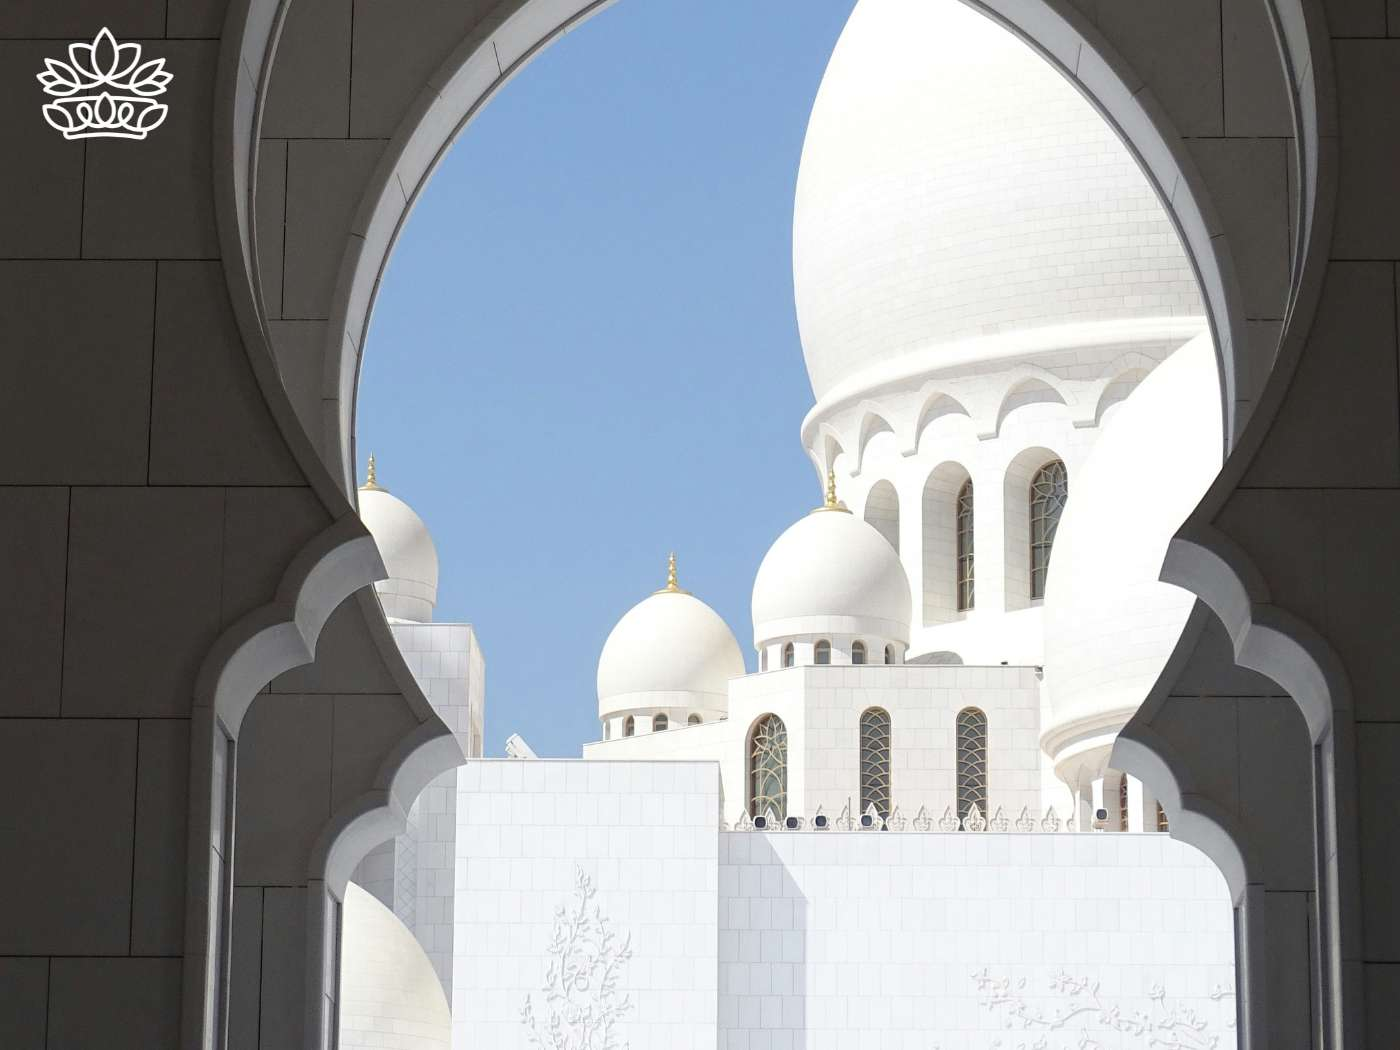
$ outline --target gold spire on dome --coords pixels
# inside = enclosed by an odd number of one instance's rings
[[[680,594],[690,594],[678,586],[675,552],[671,552],[668,556],[668,567],[666,583],[665,587],[655,592],[657,594],[673,593]]]
[[[827,472],[825,498],[824,504],[816,510],[821,511],[836,511],[846,513],[851,513],[844,503],[837,498],[836,489],[835,471],[830,468]]]
[[[361,491],[385,491],[377,484],[376,465],[375,455],[371,453],[368,458],[367,467],[367,474],[365,483],[360,487]]]

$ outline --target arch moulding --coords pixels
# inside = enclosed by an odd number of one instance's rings
[[[1288,81],[1300,182],[1287,318],[1271,366],[1247,369],[1241,297],[1226,227],[1176,129],[1146,83],[1069,0],[965,0],[1009,28],[1052,62],[1092,101],[1137,156],[1178,230],[1204,294],[1219,360],[1228,457],[1223,471],[1172,547],[1163,577],[1195,591],[1230,628],[1238,660],[1281,683],[1300,703],[1315,741],[1335,751],[1333,769],[1352,770],[1348,733],[1338,733],[1333,713],[1350,709],[1344,674],[1324,640],[1269,601],[1257,571],[1211,525],[1263,439],[1298,360],[1319,298],[1331,223],[1335,138],[1329,42],[1317,0],[1267,0]],[[288,0],[234,0],[229,9],[220,60],[214,170],[233,173],[214,187],[229,292],[255,374],[280,428],[333,519],[343,519],[353,500],[354,405],[365,333],[386,261],[419,193],[453,139],[500,87],[547,44],[612,0],[503,0],[488,11],[423,87],[402,119],[362,195],[341,254],[323,359],[324,388],[339,392],[322,422],[324,461],[293,412],[272,357],[267,312],[260,296],[253,206],[261,114]],[[372,564],[347,524],[343,536],[301,568],[294,601],[278,600],[231,628],[210,653],[200,677],[212,737],[217,710],[241,717],[257,690],[279,671],[310,660],[324,602],[368,584],[383,567]],[[382,771],[375,791],[338,815],[318,848],[312,879],[333,892],[360,840],[393,833],[410,786],[446,758],[436,742],[413,737]],[[1143,733],[1125,738],[1117,767],[1138,774],[1185,815],[1180,832],[1208,846],[1233,888],[1248,887],[1250,863],[1234,829],[1175,781],[1167,746]],[[207,967],[186,967],[186,1046],[203,1047],[203,1026],[189,1008],[202,1011]],[[1357,942],[1333,884],[1325,907],[1338,952]],[[208,922],[188,923],[189,952],[208,961]],[[191,848],[208,841],[210,807],[191,816]],[[1323,786],[1324,820],[1336,827],[1335,783]],[[323,968],[308,974],[308,992],[322,992]],[[319,1046],[320,1027],[307,1025],[307,1045]],[[1342,858],[1341,870],[1355,878],[1354,858]]]

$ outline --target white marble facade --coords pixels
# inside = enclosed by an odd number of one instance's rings
[[[465,803],[459,810],[458,913],[453,1010],[453,1048],[658,1047],[776,1050],[856,1048],[989,1050],[1045,1037],[1048,1050],[1069,1050],[1087,1036],[1108,1050],[1145,1047],[1175,1035],[1182,1047],[1234,1046],[1232,909],[1222,875],[1198,852],[1163,835],[901,831],[719,831],[718,770],[711,762],[471,761],[461,772]],[[592,1043],[566,1024],[575,1041],[535,1043],[531,1033],[546,1031],[551,1012],[596,1018]]]
[[[775,712],[788,728],[788,814],[812,818],[819,808],[834,819],[849,803],[854,813],[861,809],[858,775],[858,721],[861,711],[877,707],[890,713],[892,746],[891,799],[911,819],[921,807],[939,815],[955,806],[955,720],[959,711],[974,706],[988,716],[988,815],[1001,807],[1014,818],[1023,807],[1040,817],[1047,805],[1057,804],[1062,816],[1071,813],[1069,794],[1043,801],[1039,731],[1040,681],[1035,668],[910,665],[866,665],[797,666],[744,676],[730,683],[730,710],[727,719],[587,744],[582,755],[591,760],[691,759],[716,761],[723,775],[725,821],[732,826],[749,810],[745,795],[747,735],[759,716]]]

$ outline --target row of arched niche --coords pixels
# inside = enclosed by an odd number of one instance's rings
[[[949,460],[931,471],[924,485],[921,512],[922,602],[916,602],[914,622],[929,626],[957,619],[976,607],[976,493],[972,476],[962,465]],[[1029,450],[1014,459],[1005,472],[1003,523],[1005,609],[1023,608],[1044,597],[1053,542],[1068,495],[1068,472],[1063,460],[1044,450]],[[899,495],[892,481],[882,479],[870,487],[862,516],[901,554]]]
[[[818,639],[813,646],[813,662],[817,665],[829,665],[832,661],[832,642],[827,639]],[[863,665],[871,663],[869,648],[865,642],[857,640],[852,643],[850,653],[850,664]],[[788,668],[796,666],[796,644],[788,641],[781,650],[781,668]],[[894,645],[886,644],[880,654],[883,663],[889,665],[897,663],[897,655]],[[765,649],[760,652],[760,671],[768,671],[768,653]]]

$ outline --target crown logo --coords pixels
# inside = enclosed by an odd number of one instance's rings
[[[36,75],[46,94],[58,99],[41,107],[45,121],[69,140],[106,137],[142,140],[165,120],[169,107],[154,98],[164,93],[174,75],[164,69],[165,58],[141,62],[142,47],[135,43],[119,44],[105,26],[90,43],[73,43],[68,46],[69,62],[45,58],[45,70]]]

